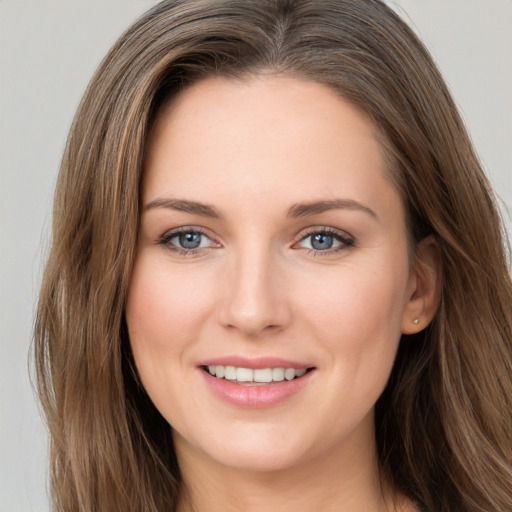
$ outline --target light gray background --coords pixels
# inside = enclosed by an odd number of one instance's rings
[[[0,512],[48,511],[46,492],[46,433],[33,397],[28,374],[28,358],[34,307],[49,233],[51,202],[57,171],[67,132],[75,109],[90,77],[104,54],[125,27],[156,1],[144,0],[0,0]],[[512,211],[512,0],[398,0],[389,2],[414,26],[433,53],[443,72],[462,111],[485,167],[503,201],[503,211]]]

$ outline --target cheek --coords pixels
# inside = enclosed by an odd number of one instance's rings
[[[171,272],[153,258],[142,256],[137,261],[133,273],[129,291],[126,312],[127,322],[131,333],[136,338],[143,338],[152,343],[160,340],[164,342],[166,346],[181,333],[190,332],[197,323],[203,312],[205,300],[208,296],[207,281],[198,279],[189,273],[177,271]]]
[[[332,273],[331,278],[320,291],[318,287],[308,287],[315,292],[309,295],[308,302],[303,311],[313,329],[312,337],[324,346],[325,352],[328,356],[333,388],[341,389],[348,386],[352,393],[358,394],[361,404],[369,403],[377,399],[386,383],[393,364],[401,334],[401,322],[404,305],[407,275],[401,262],[380,259],[379,265],[374,261],[370,264],[345,268],[337,274]]]
[[[331,273],[322,286],[317,282],[306,283],[302,292],[304,308],[311,320],[320,327],[341,331],[354,330],[354,334],[360,332],[362,336],[370,329],[384,329],[399,333],[400,329],[402,312],[405,304],[405,291],[407,276],[403,269],[407,267],[391,263],[387,265],[383,260],[377,264],[373,263],[367,265],[347,266],[340,271]]]
[[[165,382],[186,357],[187,349],[192,346],[204,316],[209,309],[211,294],[208,287],[211,280],[198,279],[189,274],[186,270],[170,272],[166,262],[142,253],[137,259],[132,276],[126,308],[126,319],[133,356],[141,378],[149,392],[160,382]]]
[[[324,305],[311,312],[318,321],[312,319],[316,328],[315,336],[322,344],[327,357],[325,389],[332,389],[332,393],[319,394],[317,398],[318,406],[333,411],[326,421],[332,433],[346,432],[355,428],[358,423],[369,414],[385,387],[388,381],[395,358],[401,334],[400,328],[403,299],[402,293],[404,280],[400,275],[383,274],[376,272],[366,272],[360,268],[358,272],[351,272],[342,279],[334,280],[329,288],[330,301],[324,301]]]

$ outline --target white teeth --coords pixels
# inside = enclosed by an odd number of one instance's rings
[[[292,380],[295,376],[295,370],[292,368],[287,368],[284,373],[285,379],[288,380]]]
[[[303,376],[308,371],[304,368],[299,369],[278,367],[276,368],[252,369],[240,367],[216,365],[209,365],[207,368],[209,373],[217,378],[240,382],[251,382],[262,383],[281,382],[285,380],[289,381]]]
[[[224,377],[229,380],[236,380],[237,377],[236,372],[236,368],[233,366],[226,366],[225,369],[225,373]]]
[[[285,371],[284,368],[273,368],[272,371],[272,380],[276,382],[280,382],[284,380]]]
[[[254,376],[253,380],[256,382],[265,383],[272,382],[272,371],[269,367],[265,369],[255,369],[254,372]]]
[[[249,382],[254,380],[254,372],[252,369],[242,368],[237,368],[236,371],[236,380],[240,382]]]

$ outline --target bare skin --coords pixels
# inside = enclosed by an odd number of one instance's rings
[[[299,467],[271,472],[255,472],[229,468],[220,468],[208,458],[203,456],[188,458],[186,448],[180,459],[180,466],[185,477],[184,487],[185,491],[178,512],[200,512],[204,511],[219,512],[257,512],[261,510],[277,510],[281,512],[307,512],[316,511],[337,512],[341,510],[349,512],[418,512],[411,501],[399,493],[390,491],[385,485],[381,486],[374,459],[376,452],[372,449],[366,452],[354,450],[352,454],[341,454],[333,452],[330,457],[308,461]],[[352,469],[347,465],[340,465],[340,456],[353,463]],[[182,445],[180,439],[176,445]]]
[[[421,330],[430,322],[437,305],[439,290],[434,244],[421,243],[412,263],[402,199],[391,179],[375,127],[363,114],[323,85],[289,78],[260,76],[241,82],[210,78],[185,90],[160,112],[149,146],[143,183],[143,205],[140,239],[127,305],[126,316],[135,362],[148,395],[173,428],[177,456],[185,485],[180,512],[281,511],[412,512],[414,506],[379,483],[373,416],[375,403],[387,383],[401,335]],[[230,365],[255,377],[258,369],[298,372],[289,381],[249,382],[223,375]]]

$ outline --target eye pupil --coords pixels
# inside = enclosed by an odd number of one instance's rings
[[[179,235],[179,243],[183,248],[188,249],[194,249],[199,247],[201,243],[201,233],[187,232],[189,233],[183,233]]]
[[[330,249],[333,244],[333,236],[323,233],[318,233],[313,235],[311,245],[315,250],[321,250]]]

